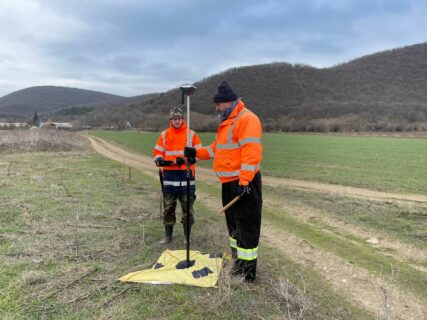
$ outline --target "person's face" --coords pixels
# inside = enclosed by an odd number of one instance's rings
[[[183,122],[183,118],[179,117],[173,117],[171,120],[172,126],[177,129],[181,127]]]
[[[222,102],[220,103],[215,103],[215,108],[217,113],[220,113],[224,111],[230,107],[232,103],[233,102]]]

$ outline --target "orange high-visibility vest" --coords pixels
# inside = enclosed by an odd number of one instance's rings
[[[179,129],[175,129],[170,122],[170,128],[169,128],[161,132],[157,140],[157,142],[153,150],[154,160],[161,157],[165,160],[170,160],[174,162],[173,165],[161,168],[164,170],[186,170],[186,165],[180,167],[175,164],[177,156],[184,158],[184,148],[187,144],[187,128],[185,120],[183,120],[183,123]],[[190,137],[191,145],[197,149],[198,149],[202,146],[201,141],[195,131],[190,130]],[[194,177],[194,165],[190,166],[192,172]]]
[[[262,158],[262,146],[261,142],[262,134],[262,129],[260,120],[254,113],[247,109],[242,101],[238,101],[237,105],[228,118],[219,125],[217,132],[216,139],[210,146],[201,148],[197,152],[197,157],[203,160],[214,158],[213,169],[222,183],[238,180],[241,185],[248,185],[258,171],[260,171],[260,166]]]

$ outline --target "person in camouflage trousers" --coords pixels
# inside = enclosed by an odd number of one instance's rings
[[[164,201],[163,222],[165,229],[164,237],[159,243],[166,244],[172,240],[173,228],[176,222],[176,217],[175,213],[177,202],[179,200],[183,214],[181,221],[184,231],[184,239],[186,239],[187,233],[191,234],[191,227],[194,222],[194,214],[193,205],[196,198],[195,191],[195,168],[196,158],[189,159],[191,175],[190,178],[190,225],[188,229],[185,222],[187,217],[187,174],[186,176],[187,161],[184,157],[183,149],[187,144],[187,128],[182,109],[178,107],[173,107],[169,112],[170,126],[171,127],[161,132],[153,151],[155,164],[162,167]],[[198,149],[202,146],[200,140],[195,131],[190,130],[190,140],[191,145]],[[162,166],[165,162],[169,162],[167,166]]]
[[[164,204],[163,221],[165,225],[174,225],[176,222],[176,217],[175,212],[177,204],[177,200],[179,201],[183,213],[181,223],[184,224],[187,218],[187,199],[186,192],[185,190],[177,194],[169,193],[165,193],[164,200]],[[194,224],[194,214],[193,205],[196,198],[195,193],[190,193],[190,225]]]

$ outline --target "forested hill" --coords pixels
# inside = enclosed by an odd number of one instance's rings
[[[16,117],[21,118],[33,115],[36,110],[39,113],[46,113],[63,108],[78,105],[94,104],[94,103],[118,101],[124,98],[123,97],[106,93],[89,90],[65,87],[51,86],[36,86],[13,92],[0,98],[0,117]]]
[[[192,126],[198,130],[215,130],[217,125],[212,98],[220,81],[224,79],[228,81],[250,109],[259,115],[266,130],[305,131],[364,131],[377,130],[392,131],[427,130],[427,43],[423,43],[369,55],[333,67],[320,69],[301,64],[275,63],[235,68],[206,78],[195,83],[198,88],[191,98]],[[29,116],[35,111],[67,119],[71,119],[83,125],[104,126],[113,126],[129,121],[136,127],[146,130],[158,130],[164,127],[170,107],[180,104],[181,96],[179,87],[164,93],[146,95],[128,98],[87,90],[59,87],[31,87],[0,98],[0,117],[14,113]]]
[[[286,63],[276,63],[236,68],[207,78],[194,84],[199,88],[191,99],[192,110],[205,114],[213,114],[212,97],[216,90],[216,86],[222,79],[226,79],[243,99],[248,107],[260,115],[265,126],[269,128],[301,131],[346,130],[404,130],[427,129],[427,43],[410,46],[378,53],[360,58],[347,63],[328,68],[319,69],[305,65],[294,65]],[[179,102],[180,92],[176,89],[168,92],[153,101],[147,108],[152,112],[166,111],[170,106]]]

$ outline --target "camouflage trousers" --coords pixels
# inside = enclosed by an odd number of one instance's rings
[[[179,200],[183,214],[182,215],[181,223],[185,223],[187,216],[187,194],[185,193],[178,194],[170,193],[164,193],[164,202],[163,221],[164,225],[174,225],[176,222],[176,216],[175,212],[178,199]],[[193,205],[196,198],[195,193],[190,193],[190,224],[192,225],[194,222],[194,214]]]

